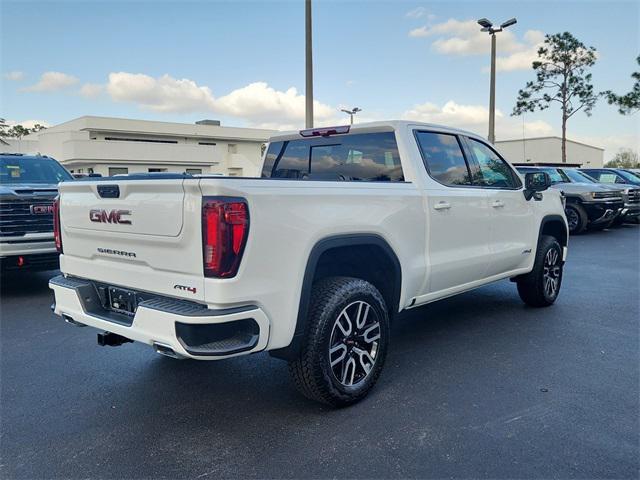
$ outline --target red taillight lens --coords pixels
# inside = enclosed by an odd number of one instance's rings
[[[59,253],[63,253],[62,244],[61,232],[60,219],[60,212],[59,197],[55,197],[53,204],[53,217],[54,239],[56,248]]]
[[[228,278],[236,276],[247,239],[249,227],[249,213],[247,204],[245,200],[231,197],[225,198],[208,198],[203,198],[202,213],[203,259],[204,273],[205,277]]]

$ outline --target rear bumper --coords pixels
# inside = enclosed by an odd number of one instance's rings
[[[55,296],[54,313],[61,316],[70,323],[90,326],[119,335],[128,339],[152,345],[160,354],[172,350],[177,357],[207,360],[219,359],[261,351],[265,349],[269,336],[270,322],[261,308],[252,305],[218,310],[210,309],[198,304],[162,297],[140,303],[133,318],[125,322],[121,321],[111,312],[96,304],[96,296],[93,285],[90,281],[69,277],[59,276],[51,279],[49,285]]]

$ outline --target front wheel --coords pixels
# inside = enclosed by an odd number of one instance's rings
[[[299,356],[288,364],[293,381],[300,392],[308,398],[334,406],[345,406],[363,399],[376,382],[381,372],[387,352],[389,337],[389,317],[385,301],[379,292],[372,284],[360,279],[345,277],[330,277],[318,281],[313,287],[306,334]]]
[[[582,206],[576,203],[566,204],[565,212],[568,224],[569,232],[572,234],[577,234],[582,233],[586,229],[588,222],[588,216],[586,212]]]
[[[555,237],[545,235],[540,238],[535,258],[533,270],[529,273],[517,279],[517,284],[518,292],[522,300],[528,305],[534,307],[543,307],[551,305],[555,302],[559,293],[561,285],[563,272],[562,249]]]

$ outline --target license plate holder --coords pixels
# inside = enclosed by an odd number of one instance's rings
[[[136,312],[139,301],[138,294],[134,291],[110,286],[107,289],[107,308],[112,311],[130,316],[134,316]]]

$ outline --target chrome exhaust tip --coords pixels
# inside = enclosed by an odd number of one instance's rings
[[[183,359],[183,356],[175,352],[171,346],[158,342],[153,342],[152,346],[158,354],[177,359]]]

